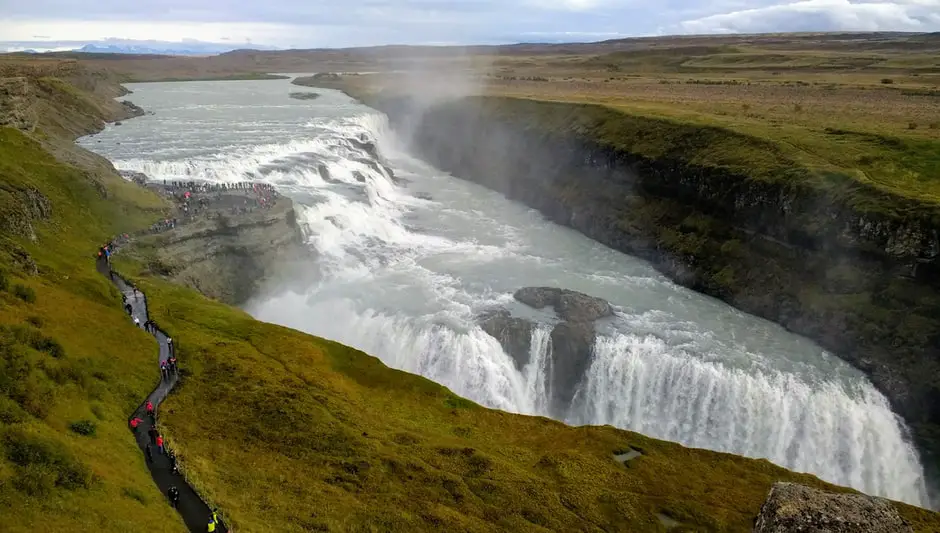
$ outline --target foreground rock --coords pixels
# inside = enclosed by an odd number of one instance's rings
[[[901,518],[895,508],[886,500],[865,495],[829,493],[794,483],[775,483],[755,522],[754,533],[902,533],[913,532],[912,527]]]
[[[574,291],[549,287],[527,287],[519,290],[513,295],[516,300],[535,309],[552,308],[561,320],[551,330],[546,376],[550,376],[546,388],[551,400],[552,409],[556,414],[564,411],[570,403],[580,382],[591,363],[596,336],[594,321],[613,315],[611,305],[605,300]],[[531,362],[532,335],[537,326],[533,321],[524,318],[514,317],[506,310],[497,310],[486,314],[482,317],[481,326],[486,332],[498,340],[520,370]]]

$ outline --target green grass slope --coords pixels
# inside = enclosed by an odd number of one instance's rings
[[[0,513],[4,531],[70,530],[87,531],[138,531],[142,522],[151,531],[185,531],[184,526],[156,489],[126,425],[126,417],[155,385],[154,341],[128,322],[120,309],[120,296],[94,269],[92,252],[120,229],[141,227],[162,204],[114,175],[99,176],[96,187],[83,170],[58,162],[37,142],[13,128],[0,128],[0,226],[5,230],[0,236],[0,270],[2,274],[0,297]],[[45,198],[46,213],[31,213],[24,206],[26,195]],[[14,229],[30,224],[35,241]]]

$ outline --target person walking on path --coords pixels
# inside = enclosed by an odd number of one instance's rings
[[[174,347],[172,338],[168,336],[167,337],[166,342],[170,355],[175,355]]]
[[[134,321],[135,327],[140,327],[140,323],[139,318],[135,317],[134,316]]]
[[[138,430],[139,424],[143,422],[139,417],[135,417],[130,421],[130,425],[135,434],[136,434]]]
[[[154,413],[154,406],[153,404],[149,399],[146,404],[146,410],[148,415],[153,415]]]
[[[153,463],[152,445],[148,442],[145,447],[145,452],[146,458],[148,463]]]
[[[171,473],[177,476],[180,472],[179,471],[177,458],[175,454],[171,449],[167,449],[167,456],[169,460]]]
[[[179,496],[179,491],[176,486],[171,486],[167,492],[168,498],[171,504],[174,508],[178,508],[179,504],[180,494]]]
[[[163,380],[167,380],[169,377],[169,375],[166,361],[162,361],[160,365],[161,372],[162,378]]]
[[[164,444],[164,440],[162,436],[163,435],[157,435],[156,442],[160,454],[165,455]]]
[[[155,425],[151,425],[150,429],[148,431],[149,437],[150,435],[151,444],[156,444],[158,433],[156,429]]]
[[[207,526],[207,532],[210,533],[214,533],[216,530],[217,523],[213,515],[210,515]]]
[[[169,360],[168,359],[170,369],[174,374],[178,372],[177,361],[176,357],[175,356],[171,356]]]

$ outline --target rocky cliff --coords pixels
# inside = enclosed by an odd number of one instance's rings
[[[866,372],[912,426],[929,463],[935,463],[940,444],[940,247],[940,209],[882,193],[846,176],[833,174],[811,179],[766,143],[709,128],[664,123],[630,116],[598,106],[493,98],[464,99],[420,109],[408,100],[370,96],[366,102],[389,114],[392,124],[411,139],[415,152],[440,168],[500,192],[542,212],[546,217],[621,251],[646,259],[680,284],[720,298],[745,311],[770,319],[810,338]],[[730,146],[773,164],[774,174],[722,163],[721,150]]]
[[[180,207],[172,219],[156,224],[153,230],[157,234],[142,238],[132,251],[141,255],[152,273],[193,288],[212,298],[234,305],[242,304],[257,293],[262,284],[288,271],[291,265],[306,258],[309,251],[303,244],[303,234],[290,198],[278,197],[266,207],[258,207],[255,195],[250,189],[193,193],[188,199],[194,210],[185,212]]]

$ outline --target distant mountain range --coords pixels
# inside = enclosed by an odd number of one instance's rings
[[[36,41],[0,42],[0,51],[37,54],[42,53],[71,51],[87,53],[120,54],[151,55],[181,55],[185,56],[208,55],[214,55],[240,49],[271,50],[277,50],[276,47],[246,43],[218,43],[189,40],[178,42],[142,40],[106,39],[98,41]]]

